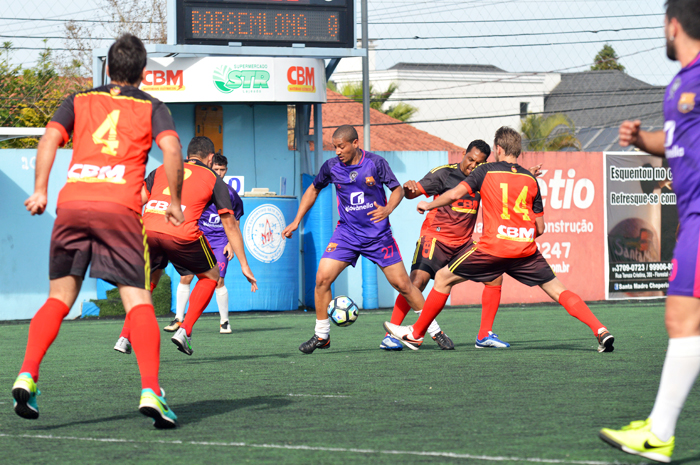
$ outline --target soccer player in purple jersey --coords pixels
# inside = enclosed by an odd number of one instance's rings
[[[326,161],[322,166],[312,185],[304,192],[295,220],[282,231],[285,237],[290,238],[299,225],[303,217],[313,205],[321,190],[333,182],[336,188],[340,218],[337,227],[320,261],[316,277],[315,297],[316,323],[314,336],[298,348],[301,352],[309,354],[316,349],[326,349],[330,347],[330,322],[325,310],[332,299],[331,285],[342,271],[349,265],[355,266],[357,259],[361,255],[376,263],[382,270],[390,284],[403,295],[411,307],[417,310],[422,309],[424,302],[422,294],[411,282],[402,262],[400,253],[391,232],[388,216],[398,205],[404,197],[404,192],[385,159],[375,154],[360,149],[356,130],[351,125],[343,125],[335,131],[332,138],[337,157]],[[388,202],[384,190],[384,185],[392,191]]]
[[[633,145],[651,154],[666,157],[673,174],[673,188],[677,197],[677,206],[680,225],[667,295],[665,319],[669,342],[655,404],[647,420],[633,422],[619,430],[604,428],[598,434],[605,442],[625,452],[661,462],[670,462],[675,443],[674,434],[677,420],[687,397],[700,371],[700,262],[699,257],[700,213],[700,110],[696,98],[700,93],[700,3],[696,0],[667,0],[666,5],[665,28],[667,54],[670,59],[679,61],[682,67],[666,91],[664,102],[664,131],[649,132],[640,130],[641,121],[625,121],[619,128],[621,146]]]
[[[219,270],[219,278],[215,292],[217,302],[220,315],[220,334],[228,334],[232,332],[229,322],[229,307],[228,292],[224,282],[229,260],[233,258],[233,252],[224,231],[218,214],[213,204],[205,209],[198,223],[200,228],[212,247]],[[194,275],[190,274],[181,276],[176,295],[176,317],[164,330],[170,332],[177,331],[184,319],[185,310],[190,293],[191,285]],[[216,152],[213,157],[213,171],[222,178],[226,176],[228,163],[226,157]],[[244,213],[242,202],[238,194],[229,186],[231,201],[234,208],[234,216],[237,222]]]

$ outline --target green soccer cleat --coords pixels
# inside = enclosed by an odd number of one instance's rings
[[[165,397],[165,392],[161,389],[161,396],[156,395],[152,389],[142,389],[140,401],[139,410],[142,414],[153,419],[155,428],[162,429],[169,429],[178,427],[177,417],[168,406]]]
[[[638,455],[659,462],[668,463],[670,462],[675,443],[675,437],[671,437],[668,441],[664,442],[658,439],[656,435],[651,432],[651,419],[641,421],[634,421],[618,430],[604,428],[599,432],[599,436],[603,441],[616,448],[633,455]]]
[[[39,416],[39,412],[36,398],[40,393],[32,377],[29,373],[25,372],[19,374],[12,388],[12,394],[14,401],[14,411],[21,417],[27,419],[37,419]]]

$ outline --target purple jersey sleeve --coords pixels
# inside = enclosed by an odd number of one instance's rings
[[[325,161],[318,173],[313,182],[314,187],[318,190],[325,188],[328,184],[332,182],[331,171],[331,163],[335,160],[333,159]]]
[[[376,157],[375,161],[378,178],[380,178],[377,180],[391,190],[393,190],[401,185],[400,184],[385,159],[380,157]]]

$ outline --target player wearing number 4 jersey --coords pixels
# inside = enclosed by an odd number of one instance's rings
[[[284,237],[290,238],[299,225],[302,218],[312,206],[321,190],[332,183],[336,186],[340,219],[337,227],[320,261],[316,277],[315,297],[316,319],[315,334],[298,348],[301,352],[309,354],[316,349],[330,348],[330,324],[326,311],[328,305],[332,299],[331,285],[342,271],[349,265],[354,266],[359,256],[364,256],[375,263],[381,268],[390,284],[402,294],[412,307],[417,310],[423,308],[424,300],[422,294],[412,285],[404,267],[398,247],[392,235],[388,217],[403,198],[403,191],[385,159],[360,149],[356,130],[352,126],[344,125],[337,129],[332,138],[337,157],[324,162],[313,183],[304,194],[294,221],[283,230]],[[384,186],[388,187],[392,192],[388,202],[385,195]]]
[[[420,202],[418,206],[419,212],[429,211],[451,203],[467,194],[480,193],[483,206],[484,232],[478,244],[469,241],[455,258],[437,273],[433,289],[426,300],[421,316],[413,326],[399,326],[386,321],[385,328],[395,337],[411,348],[419,346],[430,323],[440,312],[445,304],[453,285],[468,280],[488,283],[504,273],[529,286],[539,285],[552,299],[559,302],[573,316],[589,326],[598,339],[598,352],[613,352],[613,337],[597,319],[579,296],[567,290],[554,275],[549,265],[536,248],[535,238],[544,232],[543,206],[537,181],[531,173],[516,163],[521,151],[521,138],[518,132],[508,127],[502,127],[496,132],[494,144],[496,163],[489,163],[476,168],[468,178],[452,189],[430,203]]]
[[[640,130],[640,121],[626,121],[620,127],[620,145],[625,146],[632,144],[651,154],[666,157],[673,174],[673,189],[677,196],[677,204],[680,227],[676,244],[666,303],[665,321],[669,339],[659,387],[655,402],[648,419],[633,422],[619,430],[604,428],[599,434],[602,440],[625,452],[661,462],[670,462],[675,444],[675,429],[680,413],[700,370],[700,169],[700,102],[697,98],[700,93],[700,4],[695,0],[668,0],[666,4],[665,33],[667,40],[667,54],[670,59],[679,61],[682,67],[666,91],[664,102],[665,131],[646,132]]]
[[[118,287],[132,330],[132,340],[141,375],[142,389],[139,411],[153,419],[156,428],[172,428],[177,426],[176,416],[168,406],[158,381],[160,335],[151,300],[149,254],[141,217],[141,189],[148,154],[154,139],[163,152],[164,182],[173,193],[172,200],[162,213],[160,221],[176,230],[184,219],[180,204],[183,167],[180,144],[170,113],[162,103],[137,89],[145,73],[146,49],[138,38],[126,33],[109,48],[107,73],[111,78],[112,84],[79,93],[66,99],[54,116],[39,144],[37,155],[35,193],[24,203],[31,214],[42,214],[46,206],[48,178],[58,147],[66,143],[73,132],[73,153],[66,184],[59,194],[56,217],[51,239],[49,272],[50,280],[49,298],[31,321],[24,362],[12,390],[15,412],[23,418],[36,419],[39,415],[37,400],[40,363],[59,332],[61,323],[74,303],[89,265],[91,277],[104,279]],[[101,397],[109,393],[100,392],[99,386],[79,386],[81,399]],[[79,412],[83,400],[72,407]]]

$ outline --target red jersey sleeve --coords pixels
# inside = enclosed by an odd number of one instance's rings
[[[147,177],[144,182],[145,187],[149,194],[150,195],[151,193],[155,178],[156,172],[158,170],[153,170]]]
[[[445,181],[449,176],[451,172],[450,165],[444,165],[433,169],[422,178],[418,183],[419,187],[424,195],[428,197],[442,194],[445,190]]]

